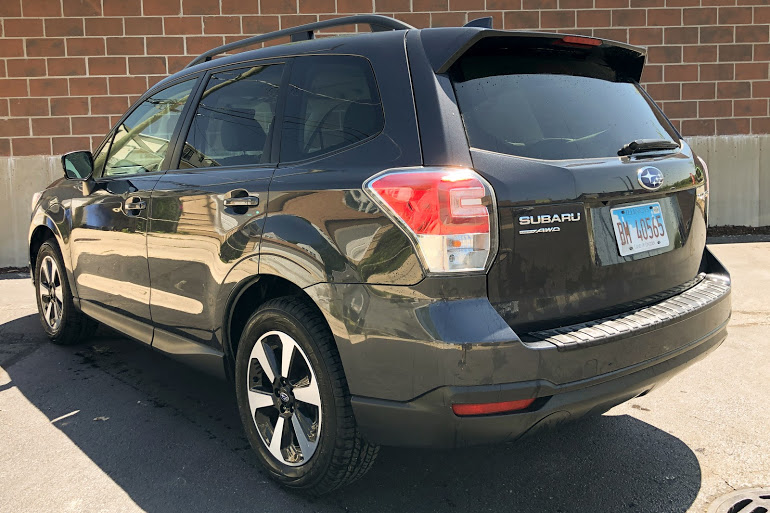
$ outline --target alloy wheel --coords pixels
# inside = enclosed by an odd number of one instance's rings
[[[269,331],[258,339],[251,351],[247,376],[247,387],[250,412],[260,437],[268,451],[281,463],[290,466],[300,466],[306,464],[314,454],[318,445],[321,427],[322,412],[320,392],[315,373],[305,352],[291,336],[281,331]]]
[[[38,291],[41,301],[41,309],[42,315],[46,323],[54,332],[58,331],[61,324],[63,312],[63,295],[61,274],[57,264],[53,257],[49,256],[45,256],[41,264],[41,268],[38,283]]]

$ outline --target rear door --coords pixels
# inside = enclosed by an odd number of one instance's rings
[[[169,145],[189,96],[196,82],[196,78],[187,78],[178,83],[153,94],[134,108],[119,124],[95,157],[96,182],[90,193],[72,201],[72,231],[71,248],[74,274],[83,309],[98,318],[119,314],[115,319],[116,326],[145,342],[151,342],[152,330],[146,328],[150,318],[150,285],[147,264],[146,234],[148,221],[148,207],[152,190],[160,178],[168,160]]]
[[[705,242],[706,224],[704,203],[705,179],[689,147],[633,79],[625,77],[591,55],[591,48],[575,48],[553,45],[543,48],[487,47],[471,52],[456,62],[450,73],[471,148],[472,165],[489,180],[495,189],[500,215],[500,251],[488,274],[489,298],[510,325],[522,332],[548,327],[554,327],[630,309],[680,289],[697,277]],[[639,140],[655,141],[656,150],[620,155],[627,144]]]
[[[285,63],[270,62],[216,70],[205,78],[205,85],[179,139],[175,168],[167,172],[156,185],[151,200],[152,217],[148,237],[149,270],[152,284],[150,305],[156,329],[156,345],[167,351],[178,352],[172,345],[185,344],[179,338],[217,347],[215,331],[222,321],[218,301],[223,284],[234,266],[243,260],[256,274],[264,217],[268,203],[268,189],[274,169],[273,136]]]

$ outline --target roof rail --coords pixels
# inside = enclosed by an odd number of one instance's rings
[[[390,17],[379,15],[355,15],[311,23],[251,37],[214,48],[203,53],[191,61],[185,68],[209,61],[215,56],[233,50],[275,39],[287,36],[291,36],[291,41],[300,41],[314,39],[314,30],[347,25],[368,24],[373,32],[392,30],[402,30],[415,29],[410,25]]]

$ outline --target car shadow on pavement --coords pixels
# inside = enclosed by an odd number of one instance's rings
[[[694,452],[678,438],[628,415],[607,415],[586,419],[512,444],[453,450],[418,450],[382,448],[373,469],[354,485],[322,498],[310,499],[281,490],[263,474],[242,433],[230,385],[157,355],[150,349],[102,327],[94,339],[79,347],[57,347],[46,343],[6,368],[14,386],[51,421],[79,409],[79,413],[52,422],[142,508],[153,513],[208,511],[405,511],[409,512],[446,511],[541,512],[594,511],[684,512],[691,506],[701,486],[701,470]],[[27,317],[0,326],[5,333],[29,324]]]

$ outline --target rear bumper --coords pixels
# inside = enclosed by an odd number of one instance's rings
[[[542,340],[531,342],[481,344],[476,348],[486,365],[473,364],[474,352],[463,349],[461,360],[446,358],[442,360],[451,366],[446,384],[434,388],[410,400],[392,400],[354,395],[352,402],[357,422],[364,436],[373,442],[385,445],[423,447],[454,447],[515,440],[524,434],[590,413],[599,413],[650,390],[719,346],[725,338],[731,310],[729,275],[717,260],[706,251],[709,268],[699,292],[695,288],[660,303],[629,313],[626,321],[620,316],[558,330],[567,336],[555,340],[556,333],[541,333]],[[527,410],[515,413],[468,417],[458,417],[452,412],[451,404],[511,401],[538,398]],[[500,381],[498,369],[504,369],[509,377],[507,382]],[[518,381],[509,378],[517,376],[532,376]],[[423,372],[427,375],[432,367],[426,365]],[[446,347],[436,355],[450,352]],[[414,368],[416,362],[406,362]],[[518,356],[530,357],[513,360]]]

